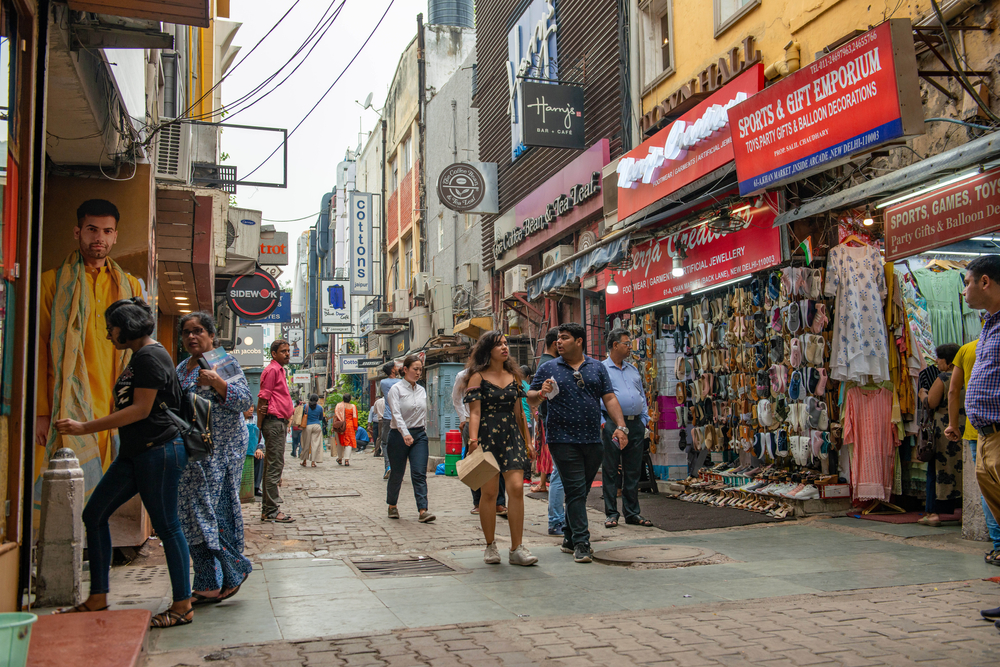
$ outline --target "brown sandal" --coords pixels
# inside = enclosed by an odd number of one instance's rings
[[[183,614],[178,613],[168,608],[168,609],[152,617],[150,624],[150,628],[165,628],[183,625],[191,624],[193,620],[193,609],[189,610]]]
[[[92,612],[97,612],[107,610],[108,606],[98,609],[90,609],[85,603],[81,603],[75,606],[60,608],[53,612],[53,614],[79,613]]]

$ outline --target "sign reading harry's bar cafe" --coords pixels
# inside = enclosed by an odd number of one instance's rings
[[[581,150],[585,147],[584,122],[584,91],[582,87],[569,85],[555,85],[525,82],[522,86],[522,95],[523,107],[522,120],[525,146],[535,146],[576,149]]]

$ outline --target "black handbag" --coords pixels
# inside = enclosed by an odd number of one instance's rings
[[[925,399],[921,404],[922,412],[922,421],[918,433],[917,445],[914,450],[913,456],[917,461],[925,463],[929,462],[934,458],[936,446],[937,430],[933,413],[930,409]]]
[[[179,415],[168,407],[165,402],[161,402],[160,407],[167,413],[177,426],[183,439],[189,462],[197,462],[213,455],[214,445],[211,428],[211,420],[212,402],[193,391],[188,391],[182,397]]]

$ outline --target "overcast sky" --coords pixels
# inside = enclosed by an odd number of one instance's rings
[[[362,128],[366,137],[378,121],[378,114],[371,110],[364,111],[354,101],[364,102],[368,92],[373,92],[373,105],[381,110],[402,50],[416,35],[416,14],[428,14],[426,0],[394,0],[387,16],[359,56],[320,105],[288,141],[288,185],[287,189],[238,186],[236,198],[239,207],[261,210],[265,219],[285,220],[310,215],[309,219],[288,223],[273,223],[279,231],[288,231],[293,254],[298,235],[314,224],[323,194],[335,187],[335,169],[348,148],[357,149]],[[233,103],[257,87],[293,55],[329,7],[331,0],[301,0],[292,12],[222,84],[223,104],[234,111],[224,122],[289,129],[297,125],[362,46],[389,4],[389,0],[347,0],[342,12],[300,68],[274,92],[241,113]],[[235,62],[239,62],[293,4],[295,0],[237,0],[231,4],[231,19],[242,23],[233,43],[243,47]],[[244,178],[281,143],[281,134],[229,129],[223,132],[222,150],[231,156],[226,163],[238,166],[237,177]],[[281,151],[247,180],[281,182]],[[267,89],[287,75],[289,66]],[[286,269],[281,281],[291,277],[291,269]]]

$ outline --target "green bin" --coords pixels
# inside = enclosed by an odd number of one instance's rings
[[[450,454],[445,456],[445,476],[457,476],[456,464],[463,457],[459,454]]]
[[[241,479],[240,492],[240,500],[241,504],[253,502],[254,498],[255,475],[254,474],[254,456],[246,456]]]
[[[13,612],[9,613],[0,613],[0,664],[12,667],[22,667],[26,665],[32,625],[38,618],[35,614],[23,612]]]

